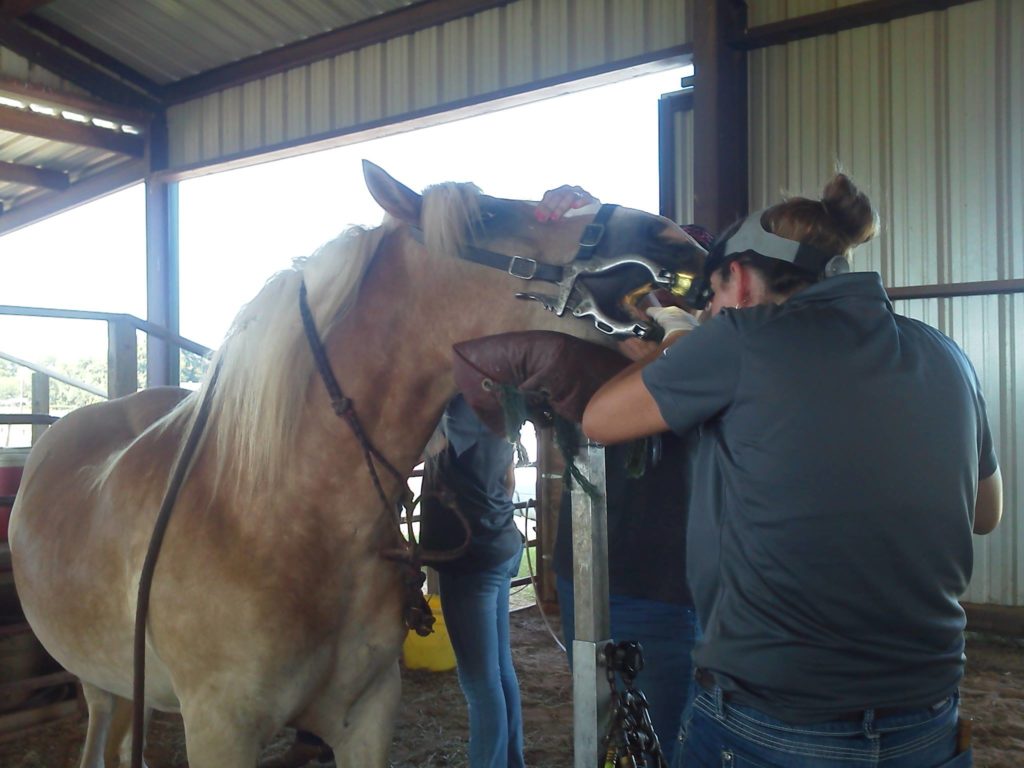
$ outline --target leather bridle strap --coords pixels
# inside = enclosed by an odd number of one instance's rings
[[[407,626],[421,636],[429,635],[435,620],[421,590],[426,575],[421,570],[422,556],[412,529],[412,499],[403,475],[370,441],[358,418],[352,400],[344,395],[330,365],[309,307],[306,284],[302,279],[299,292],[299,306],[304,330],[319,373],[329,396],[333,411],[346,421],[358,442],[378,497],[389,516],[394,513],[385,493],[375,463],[380,462],[405,489],[402,502],[405,512],[407,538],[403,540],[400,531],[400,519],[395,521],[398,528],[399,546],[381,551],[381,557],[401,563],[404,567],[402,579],[405,592],[403,617]]]
[[[606,224],[618,206],[614,204],[603,204],[595,215],[591,222],[586,226],[580,238],[579,245],[575,260],[587,260],[591,258],[604,235]]]
[[[380,462],[400,483],[406,478],[380,452],[367,437],[355,411],[353,401],[344,395],[330,365],[326,352],[320,340],[309,305],[305,281],[301,280],[299,294],[299,304],[304,330],[319,373],[329,396],[332,408],[336,414],[347,422],[359,444],[376,491],[385,509],[390,507],[377,471],[375,460]]]
[[[532,258],[515,255],[510,256],[482,248],[471,243],[462,246],[459,252],[459,258],[484,266],[501,270],[515,277],[526,280],[538,280],[558,284],[562,282],[566,274],[566,267],[540,262]],[[584,229],[579,241],[574,261],[587,260],[593,256],[604,235],[606,224],[618,206],[614,204],[603,204],[592,220]],[[409,231],[414,239],[425,246],[425,235],[419,227],[410,227]]]
[[[511,256],[484,249],[472,244],[465,244],[460,248],[459,258],[479,265],[501,270],[515,277],[526,280],[538,279],[546,282],[559,283],[564,277],[564,267],[539,262],[532,258],[515,255]],[[422,245],[427,245],[423,230],[417,227],[410,226],[409,231],[412,237]]]
[[[176,459],[171,474],[156,520],[139,577],[133,643],[133,691],[131,756],[130,761],[132,768],[143,768],[143,758],[145,693],[146,627],[152,582],[166,529],[181,489],[188,476],[195,455],[207,424],[220,370],[219,361],[212,373],[198,406],[197,412],[181,452]]]

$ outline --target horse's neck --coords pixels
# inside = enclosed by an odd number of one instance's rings
[[[402,473],[407,473],[416,463],[454,389],[450,371],[452,342],[473,336],[473,309],[459,310],[460,272],[448,259],[429,259],[422,253],[408,253],[410,249],[388,248],[386,242],[364,279],[356,305],[326,341],[329,358],[344,395],[352,400],[357,417],[371,443]],[[325,429],[343,442],[352,442],[348,426],[334,418],[323,383],[316,375],[310,385],[308,420],[312,429]],[[382,479],[390,481],[386,470],[382,470]]]

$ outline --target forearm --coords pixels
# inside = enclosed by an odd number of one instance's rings
[[[603,444],[614,444],[663,432],[669,429],[656,403],[642,381],[643,362],[638,362],[621,375],[603,385],[588,403],[583,415],[582,429],[589,438]]]
[[[998,526],[1002,513],[1002,484],[1001,473],[998,466],[994,473],[988,477],[980,480],[976,500],[973,533],[981,535],[988,534]]]

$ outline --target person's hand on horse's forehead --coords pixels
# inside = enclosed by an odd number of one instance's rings
[[[535,217],[542,222],[559,220],[566,212],[584,207],[599,202],[590,193],[578,186],[563,185],[555,189],[546,192],[535,210]]]

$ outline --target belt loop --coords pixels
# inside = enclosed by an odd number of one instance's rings
[[[724,699],[724,693],[721,687],[716,683],[713,689],[713,693],[715,704],[716,717],[720,720],[725,720]]]
[[[875,728],[875,710],[872,708],[864,711],[862,723],[863,732],[865,737],[870,739],[876,737]]]

